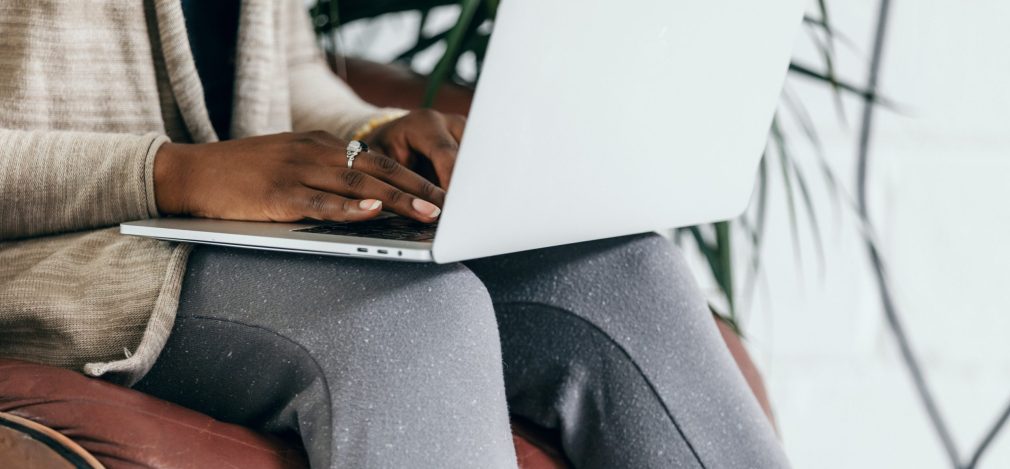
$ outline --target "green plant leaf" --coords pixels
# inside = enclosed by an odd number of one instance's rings
[[[409,49],[399,54],[394,60],[400,62],[409,62],[418,54],[423,51],[444,40],[450,34],[451,29],[436,34],[432,36],[420,39]]]
[[[824,77],[829,83],[835,104],[835,108],[840,121],[844,124],[847,120],[845,115],[844,102],[842,98],[842,90],[839,84],[835,69],[833,57],[834,55],[833,46],[831,40],[824,41],[815,30],[808,30],[809,36],[811,40],[819,52],[825,67]]]
[[[771,134],[779,160],[779,167],[783,180],[787,201],[786,206],[787,206],[790,223],[790,228],[797,264],[801,264],[802,257],[796,208],[795,193],[792,178],[792,172],[789,160],[789,156],[785,137],[781,129],[778,115],[776,115],[773,120],[771,127]]]
[[[816,211],[814,207],[809,189],[804,175],[800,169],[795,159],[788,158],[800,196],[807,213],[811,231],[818,257],[821,274],[823,275],[825,261],[823,241]]]
[[[827,5],[825,0],[818,0],[817,3],[821,18],[813,18],[808,15],[804,15],[804,24],[814,26],[807,29],[808,34],[815,47],[818,51],[824,63],[825,69],[824,77],[828,80],[833,92],[833,97],[835,101],[835,108],[838,113],[841,122],[846,122],[844,106],[834,64],[835,49],[834,44],[834,32],[830,23]],[[821,34],[825,36],[823,40]]]
[[[713,278],[720,290],[726,298],[730,309],[728,314],[731,318],[735,318],[734,300],[732,296],[733,289],[732,278],[732,259],[730,251],[729,237],[730,233],[728,221],[709,225],[702,225],[679,228],[678,233],[686,232],[691,235],[699,251],[705,259]],[[715,233],[715,242],[709,242],[701,231],[705,228],[711,228]]]
[[[722,221],[714,224],[716,236],[716,251],[718,258],[720,276],[717,280],[726,298],[729,308],[729,314],[731,318],[736,319],[736,314],[735,293],[734,289],[733,272],[732,246],[731,225],[729,221]]]
[[[466,39],[466,33],[470,26],[476,12],[482,4],[481,0],[462,0],[458,22],[452,27],[446,40],[446,50],[430,75],[422,106],[430,108],[441,86],[453,73],[462,50],[462,46]]]
[[[339,27],[340,23],[340,0],[330,0],[329,5],[329,16],[333,32]]]
[[[828,193],[832,206],[836,221],[840,221],[841,207],[840,200],[844,197],[838,177],[828,162],[824,152],[824,148],[811,116],[802,102],[794,97],[788,87],[783,89],[782,101],[784,106],[796,120],[806,137],[813,147],[815,159],[827,188]]]
[[[896,111],[898,106],[889,99],[878,94],[871,94],[860,87],[853,85],[842,80],[834,79],[830,78],[823,73],[816,71],[809,67],[798,63],[794,60],[790,65],[789,70],[799,75],[829,84],[834,83],[842,90],[850,93],[864,99],[872,99],[876,104]]]
[[[761,270],[761,250],[763,243],[767,214],[768,190],[769,185],[768,162],[767,150],[761,159],[758,169],[756,198],[754,202],[756,207],[755,220],[752,227],[748,221],[745,214],[741,217],[743,227],[749,231],[750,245],[751,252],[749,273],[745,287],[744,297],[751,301]]]
[[[421,43],[425,38],[425,27],[427,23],[431,10],[432,9],[423,9],[419,11],[421,15],[419,19],[417,32],[415,40],[415,44]]]
[[[739,321],[734,317],[716,310],[716,309],[713,305],[709,304],[709,308],[712,313],[717,319],[725,324],[739,337],[744,338],[745,336],[743,331],[739,324]]]
[[[841,44],[854,51],[860,50],[852,39],[826,24],[820,19],[814,18],[806,15],[803,20],[806,26],[820,30],[824,34],[840,44]]]
[[[702,225],[683,228],[682,229],[687,231],[693,238],[699,250],[705,258],[709,265],[714,277],[718,278],[721,267],[715,247],[709,244],[701,231]]]
[[[486,0],[486,4],[490,12],[491,16],[492,20],[493,19],[498,9],[499,5],[499,1],[497,0]]]
[[[436,7],[454,4],[459,0],[341,0],[340,16],[345,22],[349,22],[364,19],[374,18],[385,14],[409,11],[416,11],[429,10]]]

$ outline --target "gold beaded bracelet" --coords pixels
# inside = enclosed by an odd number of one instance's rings
[[[381,126],[392,121],[400,118],[408,114],[408,111],[402,110],[398,110],[396,111],[391,111],[370,120],[359,128],[352,136],[351,140],[362,140],[369,135],[372,131]]]

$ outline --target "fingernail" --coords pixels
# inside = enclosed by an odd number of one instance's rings
[[[412,205],[415,210],[421,213],[433,218],[438,217],[441,211],[437,206],[421,199],[415,199],[412,201]]]
[[[373,211],[378,209],[382,206],[382,202],[380,200],[372,199],[366,199],[359,202],[359,207],[363,210]]]

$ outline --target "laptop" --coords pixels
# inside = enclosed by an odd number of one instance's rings
[[[627,1],[542,0],[501,2],[447,197],[437,227],[393,216],[356,223],[265,223],[186,218],[160,218],[121,224],[122,234],[176,241],[283,251],[405,261],[446,263],[545,247],[692,225],[737,217],[746,208],[804,9],[804,0],[711,0],[707,1],[631,0]]]

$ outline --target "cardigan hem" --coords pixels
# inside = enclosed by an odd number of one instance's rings
[[[175,321],[187,259],[193,247],[189,244],[179,243],[174,249],[165,272],[164,280],[141,340],[137,348],[123,359],[109,362],[95,362],[84,365],[84,373],[90,376],[103,378],[122,385],[131,386],[140,380],[150,370],[164,346]]]

